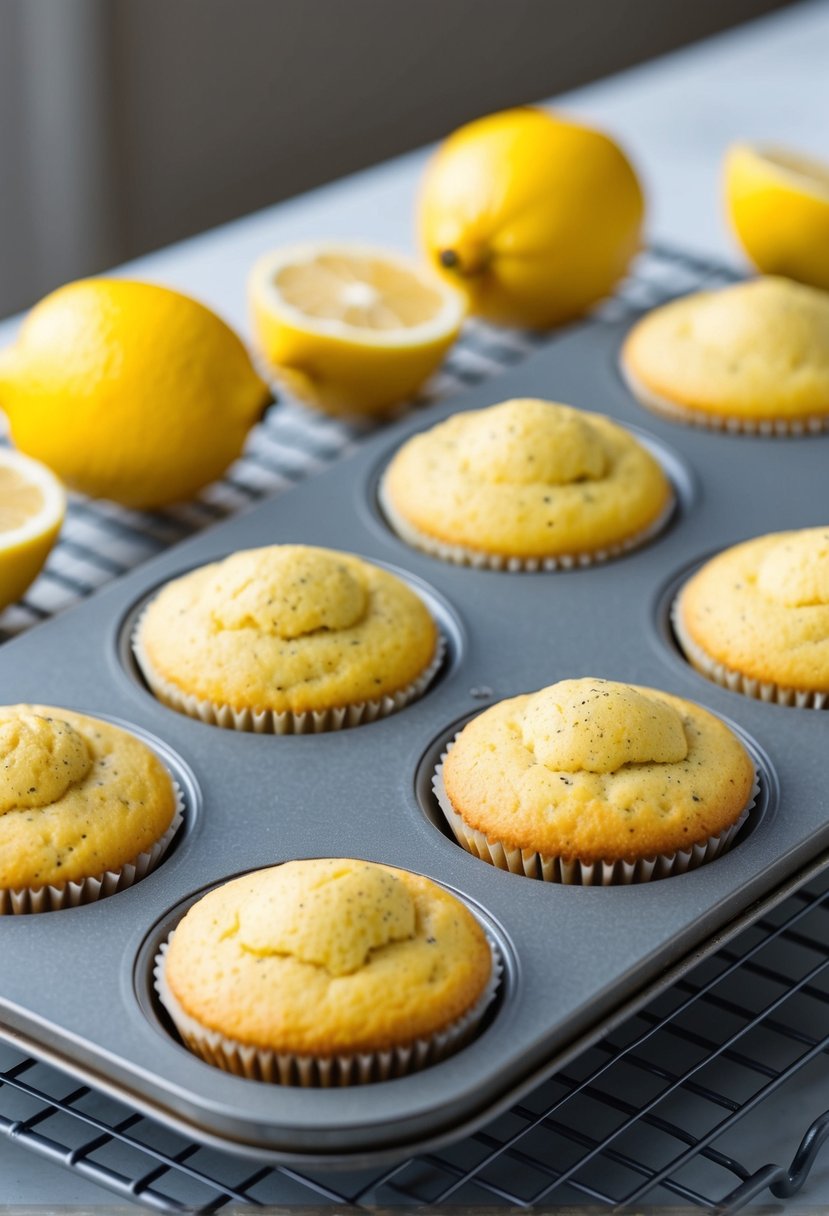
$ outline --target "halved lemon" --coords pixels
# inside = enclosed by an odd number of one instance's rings
[[[62,484],[46,466],[14,450],[0,448],[0,609],[21,598],[40,571],[55,541],[65,516],[66,498]]]
[[[251,271],[248,287],[254,332],[263,355],[296,395],[333,414],[381,414],[414,394],[425,379],[435,371],[459,332],[466,310],[464,297],[430,270],[395,252],[351,243],[316,243],[282,248],[261,257]]]
[[[734,230],[746,254],[759,270],[768,274],[779,274],[829,291],[829,165],[783,148],[740,144],[728,149],[724,167],[724,185],[727,210]]]

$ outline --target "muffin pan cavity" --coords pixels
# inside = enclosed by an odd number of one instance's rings
[[[642,624],[657,645],[662,656],[671,669],[691,674],[698,683],[696,698],[703,699],[711,683],[690,664],[679,642],[674,627],[674,607],[678,596],[684,584],[704,563],[718,551],[709,549],[685,564],[662,583],[652,600],[650,613]]]
[[[182,1041],[169,1013],[159,997],[157,972],[166,942],[190,907],[219,884],[212,884],[190,896],[166,912],[148,933],[136,954],[133,980],[135,999],[149,1025],[166,1040],[171,1040],[185,1053],[189,1066],[212,1067],[192,1054]],[[504,1009],[514,999],[519,980],[519,972],[514,948],[504,928],[483,908],[456,889],[441,884],[466,905],[484,929],[493,955],[493,979],[494,995],[489,999],[484,1015],[469,1038],[456,1050],[463,1051],[472,1043],[487,1034]],[[425,1065],[429,1069],[439,1068],[446,1060],[438,1060]],[[230,881],[243,875],[231,874],[224,881]],[[254,1080],[253,1085],[261,1085],[265,1083]]]
[[[626,424],[626,428],[659,463],[672,488],[673,500],[645,536],[628,546],[624,544],[595,556],[592,560],[563,558],[550,560],[542,559],[525,562],[520,573],[554,573],[622,559],[642,548],[658,542],[681,522],[681,516],[692,508],[697,492],[697,482],[692,469],[679,453],[669,444],[637,426]],[[397,546],[406,551],[427,552],[409,543],[391,519],[383,500],[382,482],[390,463],[400,446],[399,442],[388,448],[367,479],[365,500],[360,503],[360,513],[373,529],[392,538]],[[463,567],[492,571],[496,573],[517,573],[521,564],[512,559],[484,561],[483,554],[480,559],[445,559]],[[426,553],[435,561],[443,560],[435,553]],[[419,431],[427,430],[429,426],[422,426]]]
[[[749,678],[720,664],[713,663],[716,677],[707,675],[694,664],[680,638],[676,618],[677,601],[683,587],[691,577],[722,550],[718,549],[706,553],[690,563],[668,581],[655,597],[652,623],[654,634],[666,660],[674,668],[681,668],[693,675],[699,683],[698,697],[703,700],[706,690],[713,686],[743,701],[747,699],[773,709],[829,710],[829,694],[800,692]],[[700,658],[706,662],[704,651]]]
[[[469,714],[454,723],[434,739],[423,753],[415,773],[415,793],[421,812],[440,834],[465,852],[469,852],[457,839],[439,803],[434,786],[435,773],[457,735],[477,714]],[[755,766],[756,778],[756,795],[747,816],[728,846],[729,852],[737,848],[760,828],[766,818],[773,815],[779,799],[779,783],[772,762],[763,748],[734,721],[719,715],[745,746]],[[632,883],[620,881],[600,881],[598,876],[594,876],[595,880],[587,884],[574,880],[561,884],[569,890],[582,886],[586,889],[618,892],[629,889]],[[685,876],[655,873],[648,881],[667,881]],[[527,875],[515,868],[507,872],[519,878],[526,879]],[[493,865],[486,857],[469,853],[486,865]],[[726,855],[724,850],[719,856],[703,864],[712,865]],[[542,875],[539,869],[531,877],[542,882]]]
[[[374,564],[387,570],[409,586],[426,605],[437,626],[440,635],[439,646],[439,662],[425,689],[414,699],[419,700],[452,674],[460,664],[463,652],[465,635],[461,619],[448,600],[428,582],[394,565],[374,559]],[[192,571],[195,567],[187,567],[173,574],[140,598],[125,613],[115,635],[115,653],[119,674],[125,674],[133,688],[148,697],[165,713],[179,713],[159,700],[150,688],[135,655],[134,640],[141,617],[166,583]],[[225,553],[212,560],[221,560]],[[369,721],[359,725],[370,725]]]
[[[759,276],[710,291],[694,292],[666,303],[644,316],[632,328],[620,352],[620,370],[634,395],[647,408],[681,424],[727,432],[770,437],[821,433],[827,426],[826,386],[829,369],[825,335],[829,329],[829,302],[823,292],[781,276]]]
[[[0,650],[0,679],[10,701],[62,705],[118,720],[150,741],[185,790],[188,820],[174,849],[148,878],[109,900],[56,915],[1,917],[0,1021],[18,1042],[202,1141],[262,1160],[361,1166],[451,1140],[483,1123],[676,976],[829,862],[829,794],[825,774],[825,716],[776,710],[704,680],[680,657],[670,638],[668,607],[674,588],[702,555],[764,532],[809,526],[829,516],[829,436],[809,435],[782,443],[680,427],[654,416],[640,432],[643,413],[611,367],[623,327],[587,321],[572,327],[520,366],[455,401],[398,421],[322,472],[251,511],[196,536]],[[196,894],[234,875],[297,857],[364,857],[426,875],[462,896],[500,944],[506,961],[502,997],[486,1028],[460,1051],[422,1072],[361,1088],[313,1089],[253,1082],[205,1065],[173,1038],[152,995],[151,963],[159,944]],[[498,700],[581,676],[638,684],[698,702],[736,728],[759,765],[760,798],[736,845],[718,859],[670,879],[604,888],[525,880],[480,861],[448,839],[432,801],[429,779],[440,750],[468,718]],[[165,581],[236,551],[277,543],[316,545],[355,553],[404,577],[430,607],[448,644],[444,668],[423,696],[369,727],[280,737],[213,728],[161,705],[142,684],[129,645],[137,614]],[[405,545],[383,522],[376,503],[377,479],[400,442],[461,408],[480,408],[514,397],[542,397],[610,415],[649,443],[670,475],[680,504],[671,527],[622,559],[545,577],[456,567]]]
[[[167,862],[195,829],[200,803],[199,787],[192,770],[173,749],[160,739],[129,721],[105,713],[90,713],[87,717],[91,726],[96,720],[119,728],[144,744],[157,756],[174,785],[176,806],[174,816],[167,830],[152,844],[116,869],[106,866],[86,870],[87,876],[55,885],[45,884],[28,888],[0,890],[0,916],[24,916],[66,912],[82,907],[98,907],[102,901],[122,893],[147,880]],[[117,764],[117,753],[114,761],[109,757],[111,769]],[[60,716],[60,707],[54,705],[55,715]],[[101,854],[95,854],[96,863]],[[116,787],[113,798],[119,793]]]

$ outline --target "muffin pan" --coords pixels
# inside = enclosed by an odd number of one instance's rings
[[[521,366],[456,401],[410,415],[290,492],[165,553],[86,602],[0,650],[5,701],[39,701],[114,718],[154,737],[188,790],[188,815],[174,847],[155,871],[133,887],[93,905],[47,914],[0,918],[0,1033],[197,1139],[262,1159],[363,1165],[457,1136],[494,1114],[808,876],[829,864],[829,801],[824,762],[828,719],[823,712],[763,704],[720,688],[693,672],[674,647],[666,620],[666,593],[680,574],[716,549],[761,532],[817,524],[829,519],[828,436],[768,439],[693,431],[649,415],[632,399],[613,368],[624,327],[586,324],[573,328]],[[176,1040],[152,991],[152,961],[159,943],[198,894],[231,876],[285,859],[325,855],[359,856],[423,872],[464,898],[499,944],[505,967],[499,1000],[476,1039],[454,1056],[418,1074],[362,1088],[311,1090],[260,1084],[223,1073],[196,1059]],[[429,764],[464,719],[493,701],[580,674],[644,683],[699,701],[737,726],[760,767],[761,796],[738,842],[721,858],[688,874],[627,887],[565,887],[504,873],[463,851],[443,830],[429,790]],[[136,613],[159,583],[239,548],[289,541],[344,548],[402,572],[433,606],[449,645],[443,669],[422,698],[387,719],[328,734],[277,737],[222,730],[159,705],[139,680],[127,644]],[[535,395],[609,413],[650,441],[677,488],[678,506],[667,529],[645,547],[604,565],[569,571],[511,574],[453,566],[410,548],[388,528],[376,503],[377,474],[401,439],[460,408],[479,408],[507,397]]]

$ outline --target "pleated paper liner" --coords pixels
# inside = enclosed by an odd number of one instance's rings
[[[627,367],[624,361],[620,361],[621,374],[630,391],[644,407],[672,421],[700,428],[737,434],[758,435],[764,437],[793,437],[821,433],[829,428],[829,413],[797,417],[755,418],[713,413],[677,403],[652,391]]]
[[[232,730],[281,735],[322,733],[369,723],[399,711],[420,697],[435,677],[443,662],[446,651],[446,640],[438,633],[435,652],[429,664],[414,681],[394,693],[344,706],[317,711],[296,712],[246,708],[240,709],[224,704],[218,704],[187,694],[155,672],[141,641],[142,615],[137,624],[132,641],[133,654],[144,678],[154,696],[168,707],[209,724]]]
[[[676,507],[676,499],[673,492],[667,504],[654,521],[645,528],[617,542],[589,552],[565,554],[545,557],[520,557],[490,553],[459,544],[448,544],[420,531],[395,509],[385,488],[385,481],[381,481],[378,491],[379,503],[390,527],[409,545],[449,563],[510,573],[567,570],[600,564],[622,556],[647,543],[661,532],[669,522]]]
[[[502,977],[503,966],[497,946],[487,933],[487,938],[492,954],[492,972],[483,993],[467,1012],[436,1034],[388,1050],[321,1057],[279,1052],[247,1045],[205,1027],[185,1012],[169,988],[165,972],[165,956],[174,931],[161,946],[154,963],[155,990],[182,1040],[193,1053],[211,1065],[251,1080],[301,1087],[329,1088],[371,1083],[404,1076],[435,1064],[457,1051],[475,1036],[486,1012],[494,999]]]
[[[708,655],[690,636],[681,621],[679,611],[679,598],[671,607],[671,624],[679,646],[691,665],[704,676],[724,688],[761,701],[789,707],[813,709],[829,709],[829,693],[783,686],[771,681],[766,681],[747,676],[735,669],[729,667]]]
[[[36,888],[0,889],[0,915],[49,912],[92,903],[126,889],[138,882],[153,870],[163,858],[184,820],[184,797],[178,783],[174,781],[176,809],[169,827],[154,844],[118,869],[103,871],[97,875],[63,884],[52,884]]]
[[[595,886],[627,885],[661,879],[691,871],[723,855],[731,846],[754,806],[759,792],[759,779],[756,771],[749,799],[738,820],[720,833],[694,845],[690,849],[638,859],[632,862],[622,860],[587,862],[546,855],[536,850],[515,848],[489,838],[482,832],[467,825],[450,801],[444,787],[442,772],[448,747],[433,775],[432,788],[439,805],[458,843],[471,854],[500,869],[531,878],[568,885]]]

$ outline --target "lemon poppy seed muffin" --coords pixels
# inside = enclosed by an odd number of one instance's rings
[[[98,898],[141,878],[161,856],[180,821],[177,792],[166,768],[147,745],[126,731],[107,722],[62,709],[33,705],[0,706],[0,912],[24,912],[49,910]]]
[[[354,725],[400,708],[422,692],[440,664],[441,644],[435,623],[422,599],[398,577],[351,554],[301,545],[278,545],[236,553],[166,584],[141,617],[134,642],[136,658],[154,694],[174,709],[222,726],[281,733]]]
[[[475,1027],[494,990],[493,954],[479,922],[455,896],[423,876],[366,861],[328,858],[288,862],[232,880],[201,898],[182,919],[156,966],[158,993],[187,1045],[212,1064],[259,1079],[301,1084],[342,1083],[380,1079],[430,1063],[457,1047]]]
[[[712,428],[765,433],[799,433],[829,426],[829,294],[782,278],[769,276],[712,291],[694,293],[655,309],[632,327],[621,353],[621,369],[634,395],[647,407],[679,421]]]
[[[562,681],[538,692],[501,701],[471,721],[450,747],[436,780],[435,791],[459,843],[484,860],[517,873],[568,883],[603,883],[641,881],[680,872],[712,859],[726,848],[753,799],[755,768],[744,746],[724,723],[699,706],[658,690],[588,678]]]
[[[683,586],[674,609],[674,627],[679,643],[693,666],[709,679],[745,695],[805,708],[825,708],[829,703],[829,526],[765,535],[734,546],[713,557]]]
[[[446,560],[496,568],[533,569],[585,564],[615,556],[650,537],[665,521],[673,503],[673,490],[658,461],[633,435],[608,418],[555,403],[533,399],[513,399],[485,409],[459,413],[407,441],[392,459],[381,484],[381,503],[392,527],[409,543]]]

